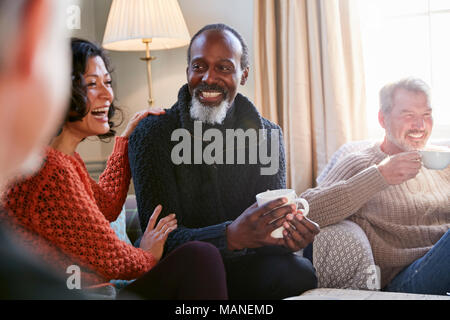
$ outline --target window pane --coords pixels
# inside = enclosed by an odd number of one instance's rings
[[[366,85],[368,126],[370,135],[380,136],[383,132],[379,127],[377,120],[377,116],[379,104],[378,94],[381,87],[390,82],[406,77],[413,76],[422,78],[429,83],[431,79],[430,65],[431,59],[430,54],[429,21],[428,17],[424,16],[415,16],[413,17],[383,19],[384,22],[371,29],[366,29],[363,41],[364,47],[364,54]]]
[[[448,0],[430,0],[430,9],[431,11],[442,10],[450,10],[450,1]]]
[[[369,19],[374,16],[380,15],[384,18],[389,17],[398,17],[398,16],[427,14],[429,10],[429,4],[428,0],[357,0],[356,4],[360,9],[365,17],[368,17]],[[445,1],[450,2],[449,0],[442,0]]]
[[[440,124],[446,125],[450,125],[450,84],[448,80],[450,72],[450,40],[448,40],[448,30],[450,30],[450,14],[434,14],[431,19],[431,28],[432,46],[431,50],[432,56],[432,78],[433,110],[434,116]]]
[[[360,6],[365,66],[368,125],[370,138],[381,138],[385,132],[380,128],[377,119],[379,99],[378,94],[382,86],[389,82],[408,76],[418,77],[430,84],[432,91],[432,103],[435,122],[433,132],[432,139],[450,139],[450,85],[447,79],[450,72],[450,40],[447,35],[450,28],[450,12],[444,12],[450,8],[450,0],[361,0],[357,2]],[[438,13],[430,13],[429,8],[441,11]]]
[[[391,17],[394,16],[415,15],[428,13],[429,7],[428,0],[382,0],[380,4],[385,16]],[[378,2],[378,0],[368,0],[373,1]]]

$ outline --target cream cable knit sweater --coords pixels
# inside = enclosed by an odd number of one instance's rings
[[[450,227],[450,167],[442,171],[430,170],[423,167],[415,178],[400,185],[390,186],[386,183],[383,177],[375,166],[388,156],[380,150],[380,143],[375,145],[363,151],[349,155],[338,163],[330,172],[320,187],[307,190],[301,196],[308,200],[310,207],[309,218],[316,222],[322,227],[339,222],[347,218],[358,224],[365,232],[372,247],[375,263],[381,268],[381,287],[385,286],[404,268],[425,254],[445,233]]]

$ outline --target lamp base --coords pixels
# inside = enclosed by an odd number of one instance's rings
[[[150,44],[152,40],[150,39],[144,39],[142,40],[146,45],[146,56],[142,58],[140,58],[140,60],[145,61],[147,65],[147,77],[148,83],[149,97],[148,102],[150,106],[150,108],[152,108],[154,104],[154,100],[152,96],[152,87],[151,66],[151,61],[155,60],[157,58],[155,57],[150,56],[149,44]]]

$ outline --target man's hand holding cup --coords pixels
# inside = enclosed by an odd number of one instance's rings
[[[283,245],[283,239],[278,239],[271,237],[271,233],[276,229],[282,226],[282,222],[286,221],[285,216],[296,212],[296,205],[292,204],[288,204],[288,198],[279,198],[266,203],[262,206],[258,206],[258,203],[255,203],[247,209],[227,227],[227,242],[229,250],[241,250],[245,248],[256,248],[268,245]]]
[[[309,206],[306,200],[301,198],[297,198],[295,190],[289,189],[281,189],[261,193],[256,196],[257,202],[250,207],[231,224],[227,227],[227,236],[228,248],[231,250],[240,250],[246,248],[256,248],[268,245],[282,245],[294,251],[298,251],[314,240],[314,236],[320,231],[318,225],[304,217],[308,214]],[[297,203],[301,203],[304,209],[298,209]]]
[[[309,212],[309,204],[305,199],[297,197],[295,190],[291,189],[281,189],[261,193],[256,196],[257,201],[260,206],[275,198],[286,197],[289,204],[301,204],[304,209],[299,209],[297,205],[296,206],[296,211],[286,215],[282,225],[271,233],[271,237],[284,240],[282,244],[293,251],[297,251],[305,247],[314,240],[315,235],[319,234],[320,228],[316,223],[306,218]]]

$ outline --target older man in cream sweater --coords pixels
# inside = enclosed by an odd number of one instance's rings
[[[386,86],[380,92],[381,107],[379,113],[379,122],[385,130],[385,139],[360,152],[350,154],[336,164],[318,188],[308,190],[301,195],[310,202],[310,219],[325,227],[348,219],[358,224],[365,232],[372,248],[374,259],[381,272],[381,286],[384,290],[414,293],[433,294],[446,294],[450,288],[450,166],[443,170],[429,170],[422,165],[419,150],[424,148],[431,134],[433,123],[428,87],[422,80],[408,78]]]

